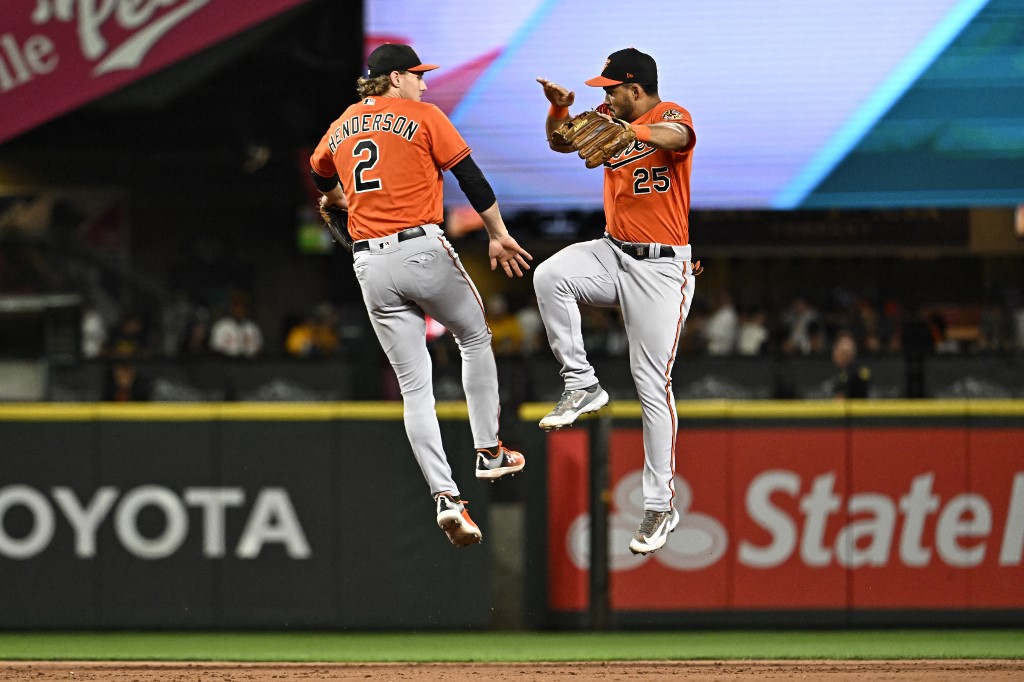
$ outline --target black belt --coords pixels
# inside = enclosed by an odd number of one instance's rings
[[[401,231],[397,233],[397,241],[401,242],[427,235],[425,229],[421,226],[416,226]],[[361,240],[353,243],[353,252],[359,252],[369,250],[370,247],[369,240]]]
[[[676,256],[674,247],[667,245],[657,245],[656,253],[652,256],[651,251],[651,245],[647,243],[641,243],[625,242],[617,239],[605,233],[604,237],[625,253],[637,260],[643,260],[652,257],[672,257]]]

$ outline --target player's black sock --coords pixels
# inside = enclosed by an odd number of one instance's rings
[[[492,459],[496,459],[500,454],[500,445],[498,445],[493,448],[478,448],[478,452],[485,454]]]

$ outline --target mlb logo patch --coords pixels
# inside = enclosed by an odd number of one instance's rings
[[[391,242],[388,240],[384,240],[386,241],[379,242],[378,247],[381,250],[387,249],[391,246]]]

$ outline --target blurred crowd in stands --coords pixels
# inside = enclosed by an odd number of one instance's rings
[[[1024,350],[1024,302],[994,299],[965,305],[941,304],[918,305],[892,298],[878,301],[851,293],[832,293],[824,298],[798,294],[780,309],[738,304],[730,291],[723,289],[696,297],[680,341],[681,355],[747,356],[770,355],[827,355],[840,334],[850,335],[862,355],[902,354],[1007,353]],[[254,303],[249,292],[237,289],[228,292],[220,304],[203,302],[182,293],[156,308],[126,307],[85,294],[81,337],[83,358],[126,356],[186,357],[212,354],[235,358],[273,357],[328,358],[346,355],[346,344],[365,335],[367,323],[357,300],[342,302],[321,301],[303,313],[288,315],[282,325],[283,333],[279,339],[268,339],[254,312]],[[528,300],[515,307],[499,292],[485,300],[496,356],[531,355],[548,350],[535,301]],[[583,307],[583,327],[589,353],[620,357],[628,351],[619,310]],[[33,260],[9,261],[0,261],[0,296],[47,288],[34,274]],[[437,354],[455,348],[444,340],[444,330],[434,326],[430,334]]]
[[[0,251],[0,296],[74,290],[82,295],[81,358],[108,360],[110,369],[105,395],[111,400],[145,400],[146,388],[133,364],[137,360],[224,357],[242,362],[255,358],[296,359],[366,358],[361,349],[372,335],[357,291],[351,291],[351,300],[322,301],[267,325],[274,313],[262,308],[245,287],[223,287],[204,297],[183,293],[134,298],[150,303],[124,305],[94,269],[50,268],[45,255],[30,245],[6,244]],[[680,357],[831,356],[836,352],[866,358],[897,355],[910,359],[931,355],[1010,354],[1024,352],[1024,303],[1019,292],[1004,292],[984,301],[951,304],[902,300],[898,296],[880,297],[834,288],[793,295],[782,305],[749,302],[770,300],[754,292],[705,287],[695,299],[680,341]],[[489,293],[485,302],[497,357],[551,356],[534,299],[523,299],[521,293]],[[582,307],[582,321],[587,350],[594,357],[624,357],[629,351],[619,310]],[[439,367],[457,367],[459,349],[450,334],[434,320],[427,320],[428,345]]]

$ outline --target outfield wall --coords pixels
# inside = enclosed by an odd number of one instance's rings
[[[828,402],[814,403],[681,403],[676,462],[676,506],[683,518],[664,548],[646,557],[632,556],[627,545],[643,511],[642,482],[643,448],[638,405],[613,405],[609,452],[609,621],[612,626],[671,625],[746,625],[1019,624],[1024,618],[1024,407],[1021,402]],[[546,537],[532,545],[536,569],[546,571],[544,589],[533,592],[534,603],[545,605],[547,626],[586,625],[589,621],[589,443],[597,419],[590,425],[549,435],[545,494],[545,517],[534,514],[530,526],[543,526]]]
[[[486,551],[455,551],[435,523],[433,501],[407,444],[399,403],[271,405],[213,403],[190,405],[0,405],[0,628],[199,628],[222,627],[295,628],[482,628],[491,625],[489,559]],[[453,452],[464,452],[455,475],[469,500],[486,492],[472,476],[473,451],[462,409],[453,418],[442,413],[443,436]]]
[[[543,434],[535,423],[551,405],[525,405],[502,437],[528,454],[525,473],[491,486],[472,477],[472,444],[463,403],[438,403],[442,431],[458,482],[485,534],[484,546],[454,551],[435,524],[432,502],[406,440],[399,403],[24,404],[0,406],[0,628],[257,628],[420,629],[589,627],[589,450],[595,424],[609,424],[609,623],[612,627],[697,626],[1020,624],[1024,619],[1024,401],[681,402],[675,504],[684,518],[665,548],[646,558],[632,556],[625,547],[643,509],[639,483],[642,447],[637,404],[616,400],[603,414],[562,432]],[[516,514],[495,515],[498,509],[525,512],[525,528],[513,530]]]

